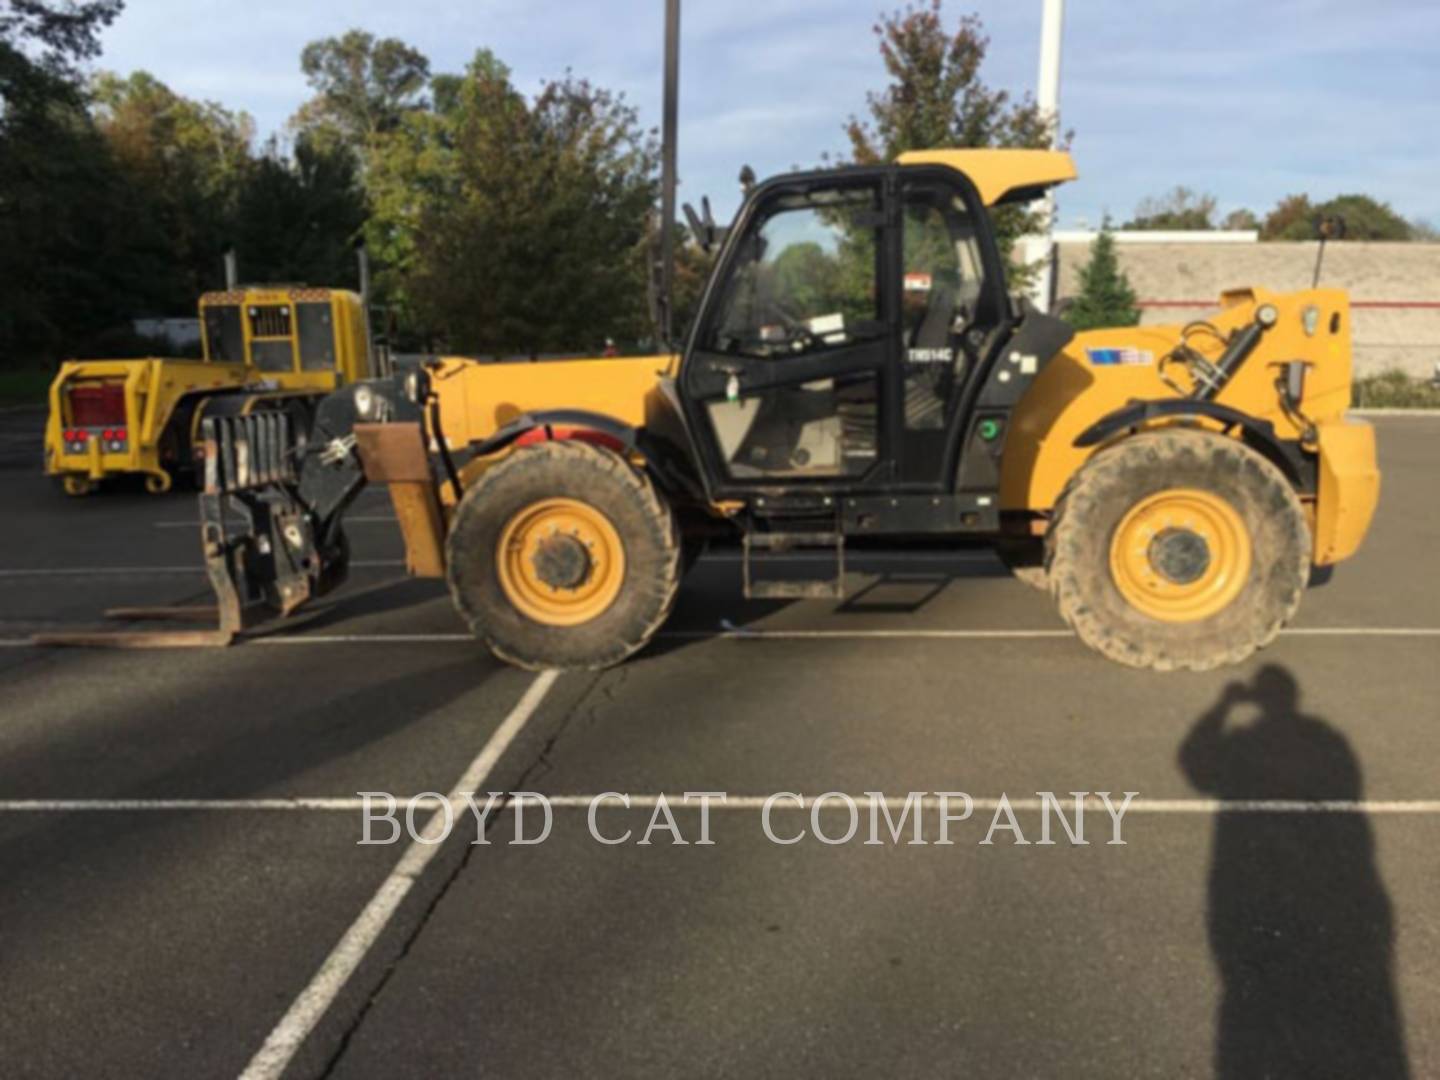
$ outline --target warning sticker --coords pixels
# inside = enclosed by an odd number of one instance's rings
[[[1155,362],[1154,352],[1148,350],[1129,348],[1087,348],[1087,352],[1090,362],[1096,366],[1153,366]]]

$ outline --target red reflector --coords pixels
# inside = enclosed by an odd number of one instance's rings
[[[115,433],[115,439],[124,442],[127,438],[127,429],[118,429]]]
[[[112,429],[107,429],[102,432],[103,438],[107,441],[112,441],[116,438],[115,433]]]

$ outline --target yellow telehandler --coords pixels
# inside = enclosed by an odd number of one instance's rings
[[[222,644],[274,614],[288,615],[345,576],[344,511],[366,482],[388,484],[413,574],[446,579],[461,617],[494,654],[524,667],[606,667],[642,649],[670,613],[684,570],[708,541],[738,541],[747,596],[841,595],[847,544],[985,542],[1046,586],[1081,640],[1109,658],[1140,668],[1202,670],[1238,661],[1271,640],[1297,609],[1313,568],[1333,565],[1358,549],[1378,503],[1379,480],[1372,427],[1346,416],[1351,380],[1350,313],[1345,293],[1323,288],[1277,296],[1257,287],[1226,292],[1212,317],[1187,324],[1079,332],[1009,295],[989,211],[1036,197],[1076,175],[1070,155],[1047,150],[935,150],[904,154],[893,164],[793,173],[750,187],[729,230],[685,208],[697,237],[720,250],[684,347],[664,355],[500,364],[445,357],[406,374],[358,382],[326,396],[309,427],[282,412],[207,417],[203,424],[202,540],[221,625],[213,632],[111,635],[98,644]],[[669,283],[675,190],[675,0],[667,41],[661,269]],[[803,549],[824,554],[829,577],[783,578],[765,554]],[[65,635],[63,643],[98,643],[94,635]]]

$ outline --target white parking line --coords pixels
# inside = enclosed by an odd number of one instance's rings
[[[427,842],[412,840],[401,859],[245,1068],[240,1080],[274,1080],[279,1077],[381,934],[416,881],[443,845],[436,842],[445,828],[445,822],[459,817],[465,808],[465,796],[480,789],[508,747],[530,719],[560,674],[552,670],[540,673],[457,782],[447,798],[450,805],[432,814],[420,836]]]
[[[244,799],[64,799],[0,800],[0,813],[293,811],[362,813],[368,805],[365,799],[344,797]],[[1127,812],[1167,814],[1272,813],[1355,813],[1379,815],[1440,815],[1440,799],[1430,800],[1162,799],[1133,798]],[[700,809],[699,802],[684,802],[684,792],[627,795],[630,810],[654,809],[663,796],[671,810]],[[770,796],[727,794],[725,801],[711,800],[709,809],[719,811],[762,811]],[[562,794],[545,796],[554,810],[588,810],[598,794]],[[883,803],[888,810],[904,810],[907,800],[891,796],[877,800],[865,794],[850,797],[861,809]],[[809,810],[814,802],[802,796],[800,801],[785,799],[775,802],[773,812]],[[1014,810],[1039,811],[1044,807],[1040,798],[1009,798],[1008,803]],[[435,804],[434,794],[397,798],[396,808]],[[972,797],[971,804],[975,810],[994,811],[1002,804],[998,798]],[[916,800],[921,809],[942,809],[942,801],[932,794]],[[448,798],[463,807],[464,795],[476,795],[478,790],[458,787]],[[822,805],[824,811],[847,808],[843,800],[833,798]],[[1103,803],[1093,795],[1085,799],[1087,809],[1103,809]],[[621,804],[608,798],[600,807],[621,810]],[[495,810],[505,814],[514,810],[514,799]]]
[[[202,565],[163,565],[158,566],[108,567],[26,568],[10,568],[0,569],[0,578],[122,576],[137,576],[182,574],[203,575],[207,571]],[[404,560],[356,560],[349,563],[351,568],[392,568],[405,566]]]
[[[345,525],[354,524],[394,523],[398,520],[392,515],[346,515],[343,520]],[[198,528],[198,520],[185,520],[183,521],[158,521],[153,523],[154,527],[160,529]]]

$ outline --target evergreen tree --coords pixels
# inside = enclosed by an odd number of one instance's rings
[[[1140,315],[1136,295],[1127,277],[1119,265],[1114,238],[1107,221],[1093,244],[1088,261],[1078,271],[1080,291],[1065,313],[1065,319],[1077,330],[1138,325]]]

